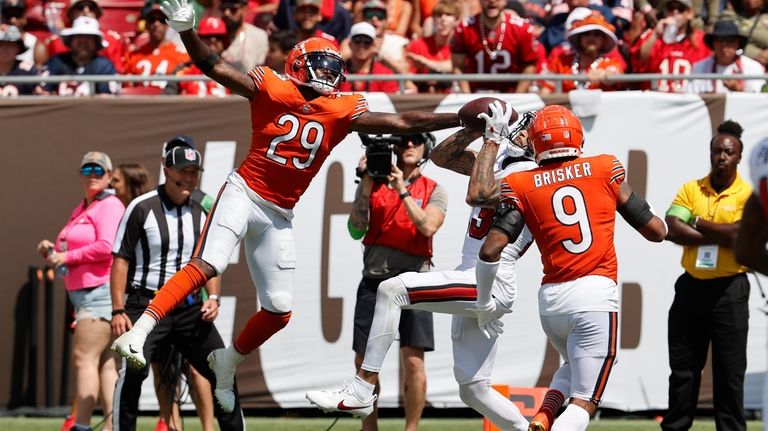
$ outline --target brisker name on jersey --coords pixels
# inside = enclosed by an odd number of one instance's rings
[[[568,166],[534,174],[533,177],[535,187],[549,186],[556,183],[592,175],[592,172],[590,162],[583,162]]]

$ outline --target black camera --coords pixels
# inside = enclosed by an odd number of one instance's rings
[[[366,174],[375,179],[386,179],[391,173],[391,168],[393,161],[393,148],[395,145],[403,147],[408,147],[408,142],[412,142],[416,145],[424,144],[425,145],[423,162],[427,159],[430,151],[434,145],[435,139],[431,133],[424,133],[401,135],[393,135],[387,136],[358,133],[361,139],[362,143],[366,148]]]

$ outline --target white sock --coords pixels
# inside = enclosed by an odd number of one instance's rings
[[[239,364],[244,360],[246,356],[238,352],[234,347],[234,345],[232,345],[226,348],[225,348],[223,353],[223,357],[231,366],[235,366]]]
[[[375,389],[375,385],[369,383],[364,380],[356,375],[352,382],[355,391],[358,395],[362,395],[362,398],[366,400],[371,398]]]
[[[590,417],[588,412],[584,409],[574,404],[570,404],[560,416],[556,418],[552,427],[551,426],[551,431],[585,431],[589,425]]]
[[[135,334],[141,336],[145,340],[147,336],[153,329],[157,325],[157,321],[150,315],[144,312],[133,326],[131,331]]]
[[[478,259],[476,265],[477,297],[477,302],[478,306],[485,306],[491,304],[492,300],[492,287],[500,262],[501,261],[491,262],[486,262],[481,259]]]
[[[384,361],[386,354],[396,337],[401,314],[401,307],[409,303],[405,286],[398,277],[385,280],[379,285],[372,323],[367,342],[362,367],[365,371],[379,372]]]

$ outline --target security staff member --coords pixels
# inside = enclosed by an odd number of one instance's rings
[[[706,361],[708,348],[711,342],[715,419],[718,430],[747,430],[743,406],[743,387],[746,364],[746,355],[749,309],[748,302],[750,288],[745,268],[736,262],[733,246],[746,201],[752,193],[751,186],[738,175],[737,166],[741,159],[743,148],[741,137],[743,130],[737,122],[727,121],[719,126],[709,145],[711,170],[705,178],[684,183],[665,216],[670,230],[666,239],[683,246],[682,266],[686,270],[675,283],[675,297],[669,313],[668,328],[669,357],[671,372],[669,379],[669,409],[661,424],[662,430],[686,430],[691,427],[696,410],[702,371]]]
[[[357,172],[362,176],[348,221],[348,228],[353,239],[363,238],[364,250],[363,278],[358,287],[354,321],[353,349],[355,353],[355,365],[358,371],[362,363],[374,313],[378,286],[384,280],[409,271],[423,272],[430,270],[432,253],[432,237],[443,223],[447,204],[447,194],[444,188],[421,174],[420,167],[426,160],[435,138],[430,134],[394,136],[397,142],[393,151],[397,158],[388,177],[375,179],[367,174],[366,156],[362,157]],[[424,352],[434,350],[434,339],[432,314],[424,311],[404,310],[401,315],[399,328],[401,353],[405,371],[403,392],[406,418],[405,430],[416,430],[425,404],[426,380],[424,369]],[[363,431],[376,429],[376,411],[363,421]]]
[[[192,148],[178,146],[165,154],[163,171],[167,181],[156,189],[132,201],[121,222],[113,250],[114,260],[111,276],[113,332],[118,336],[128,330],[141,315],[160,286],[173,274],[189,261],[205,220],[207,210],[191,195],[198,185],[202,166],[200,153]],[[215,277],[206,284],[207,298],[204,302],[199,291],[159,323],[149,336],[144,347],[144,357],[151,358],[153,352],[164,344],[171,344],[201,373],[215,386],[215,379],[206,361],[207,355],[214,350],[225,346],[212,321],[218,316],[220,277]],[[128,366],[125,362],[117,386],[114,401],[114,431],[135,430],[141,386],[148,373],[148,367],[138,371]],[[243,418],[237,397],[233,413],[224,413],[216,404],[213,411],[222,430],[244,430]]]

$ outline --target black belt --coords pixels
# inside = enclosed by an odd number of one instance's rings
[[[128,288],[127,295],[136,295],[147,298],[152,299],[157,294],[158,290],[152,290],[140,286],[132,285]],[[186,297],[184,302],[179,305],[193,305],[197,304],[202,303],[202,289],[199,289],[194,292]]]

